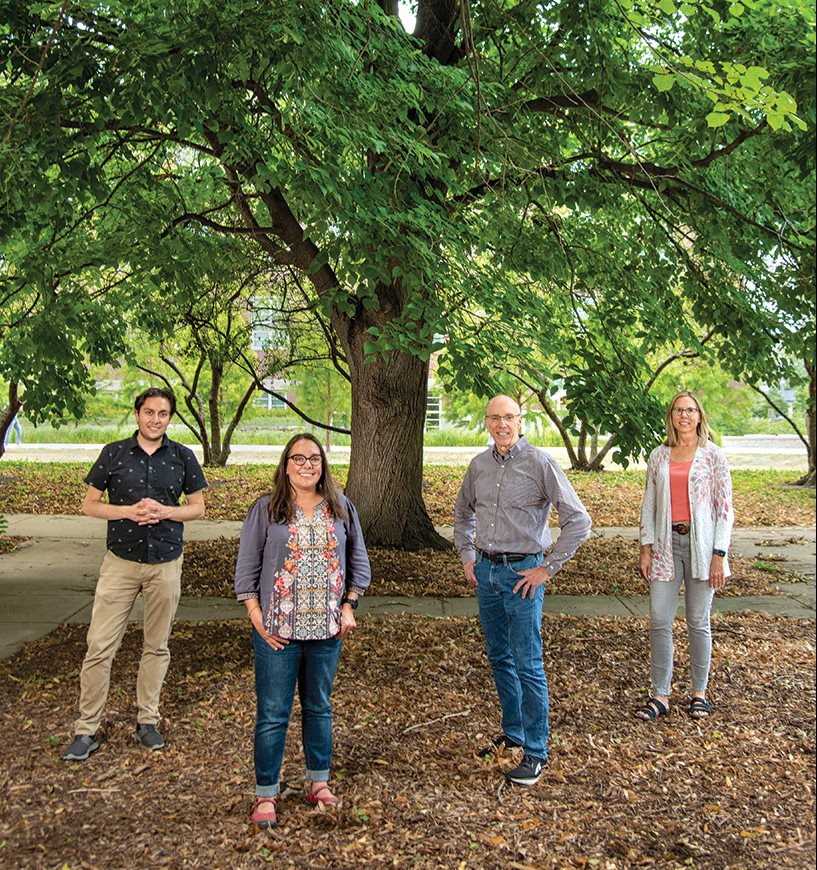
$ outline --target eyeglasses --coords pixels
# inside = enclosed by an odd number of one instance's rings
[[[699,409],[696,407],[675,407],[672,409],[672,413],[679,416],[685,415],[692,416],[699,413]]]
[[[522,416],[519,414],[509,414],[505,415],[485,415],[485,419],[489,422],[495,424],[500,422],[500,421],[506,424],[512,424],[516,418]]]
[[[293,454],[288,458],[291,460],[299,467],[303,466],[308,462],[312,467],[316,467],[320,465],[322,461],[322,457],[318,454],[313,455],[308,457],[300,454]]]

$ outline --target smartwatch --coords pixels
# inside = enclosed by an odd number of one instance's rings
[[[348,603],[353,610],[357,609],[358,605],[358,599],[352,599],[344,596],[341,600],[341,606]]]
[[[726,551],[718,549],[713,549],[712,554],[716,556],[725,557],[726,555]]]

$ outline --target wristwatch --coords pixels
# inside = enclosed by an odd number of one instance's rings
[[[712,553],[716,556],[725,557],[726,555],[726,551],[718,549],[713,549]]]
[[[341,598],[341,605],[348,604],[353,610],[357,609],[358,605],[358,599],[354,599],[346,597]]]

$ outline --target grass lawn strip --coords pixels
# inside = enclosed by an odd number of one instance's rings
[[[646,621],[557,617],[544,619],[545,663],[551,690],[552,763],[534,789],[503,787],[502,772],[512,764],[512,755],[484,764],[473,753],[499,730],[497,704],[476,619],[435,620],[409,615],[366,619],[345,646],[336,684],[333,783],[342,803],[325,813],[304,803],[298,715],[293,720],[283,774],[288,786],[279,802],[280,828],[257,833],[248,820],[253,792],[252,747],[254,701],[250,638],[246,621],[175,626],[171,643],[173,659],[162,699],[167,751],[147,754],[132,741],[134,684],[141,643],[139,627],[129,628],[114,665],[103,744],[87,763],[67,764],[58,757],[71,732],[86,628],[68,625],[0,665],[0,718],[5,736],[0,751],[0,865],[17,868],[78,867],[382,868],[634,867],[705,868],[812,867],[815,829],[815,624],[756,614],[728,614],[714,619],[715,650],[710,696],[716,712],[707,722],[693,723],[683,711],[688,667],[684,642],[677,648],[677,707],[656,725],[641,724],[631,713],[646,691],[648,648]]]

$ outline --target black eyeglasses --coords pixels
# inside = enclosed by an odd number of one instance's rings
[[[298,466],[303,466],[308,462],[313,467],[319,466],[322,462],[322,458],[320,454],[313,455],[308,457],[300,454],[293,454],[288,458],[291,460]]]

